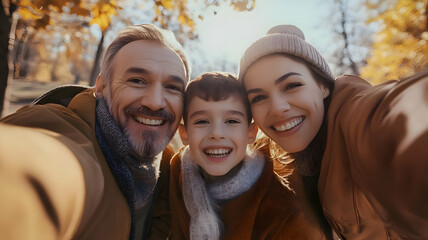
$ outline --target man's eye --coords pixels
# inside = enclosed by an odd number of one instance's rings
[[[147,84],[147,81],[143,79],[137,78],[132,78],[128,80],[130,82],[136,84],[141,84],[139,85],[143,84]]]
[[[267,96],[262,95],[258,95],[256,96],[250,100],[250,103],[253,104],[261,101],[267,98],[265,97]]]
[[[166,88],[174,91],[182,92],[184,91],[182,87],[181,86],[173,85],[169,85],[167,86],[166,87]]]
[[[196,125],[208,124],[209,122],[206,120],[198,120],[193,123]]]

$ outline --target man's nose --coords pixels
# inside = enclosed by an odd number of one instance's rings
[[[147,107],[153,111],[162,110],[165,106],[165,98],[163,88],[160,84],[154,84],[149,87],[145,92],[143,97],[141,101],[141,105]]]

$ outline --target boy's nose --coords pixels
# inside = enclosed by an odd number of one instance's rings
[[[219,140],[224,138],[224,132],[222,127],[221,124],[213,124],[212,128],[211,126],[210,137],[212,139]]]

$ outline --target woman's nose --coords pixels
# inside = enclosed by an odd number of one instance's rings
[[[291,106],[288,98],[283,96],[281,96],[275,95],[271,97],[270,113],[273,115],[280,115],[287,111],[291,109]]]

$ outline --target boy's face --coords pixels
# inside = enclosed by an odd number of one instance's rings
[[[253,124],[249,125],[247,119],[247,114],[244,104],[236,97],[230,97],[225,100],[219,101],[205,101],[198,97],[196,97],[191,100],[188,110],[187,123],[186,127],[180,126],[179,131],[183,144],[189,145],[192,159],[203,168],[205,172],[212,176],[221,176],[226,174],[234,167],[243,160],[246,155],[247,144],[252,143],[255,139],[257,132],[257,127]]]

